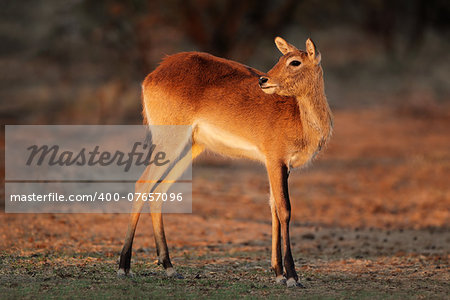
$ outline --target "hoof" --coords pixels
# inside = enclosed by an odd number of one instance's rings
[[[297,287],[300,288],[306,288],[299,282],[298,282],[293,278],[289,278],[286,282],[286,286],[289,288]]]
[[[117,272],[117,276],[120,277],[133,277],[134,275],[134,273],[130,271],[132,270],[119,269]]]
[[[180,274],[176,272],[174,268],[170,268],[166,269],[166,275],[171,278],[180,279],[184,279],[184,277]]]
[[[275,279],[277,284],[281,284],[282,285],[286,284],[286,278],[282,275],[280,275],[275,278],[277,279]]]

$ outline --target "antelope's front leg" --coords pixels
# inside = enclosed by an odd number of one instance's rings
[[[271,262],[271,266],[276,276],[276,282],[282,284],[286,284],[286,279],[283,273],[283,269],[281,253],[281,244],[280,223],[277,214],[275,201],[271,190],[270,192],[270,204],[272,219],[272,249]]]
[[[284,251],[284,265],[287,279],[286,283],[288,287],[295,287],[293,286],[303,287],[298,281],[298,276],[295,270],[295,266],[291,251],[289,229],[289,225],[291,214],[291,209],[288,191],[288,169],[286,165],[279,161],[267,163],[267,167],[272,194],[275,201],[276,214],[278,218],[283,239]],[[278,247],[277,246],[274,240],[272,246]],[[273,230],[277,228],[273,225]],[[277,257],[275,261],[279,261]]]

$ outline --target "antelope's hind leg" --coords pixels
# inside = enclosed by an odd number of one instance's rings
[[[132,211],[126,235],[124,244],[121,252],[119,265],[118,276],[125,276],[133,274],[130,269],[131,264],[132,248],[135,232],[140,216],[144,202],[137,198],[133,203]],[[145,188],[142,183],[149,175],[147,174],[151,171],[149,166],[147,167],[138,181],[135,186],[135,191],[138,192],[140,188]]]
[[[165,235],[162,214],[162,202],[150,202],[152,222],[158,258],[158,262],[163,265],[166,272],[166,275],[170,277],[183,278],[180,274],[175,271],[171,262]],[[162,182],[153,187],[152,193],[164,193],[168,191],[171,186],[184,172],[189,166],[194,158],[201,154],[204,148],[198,144],[193,143],[191,151],[189,151],[182,157],[178,160]]]
[[[142,197],[136,197],[136,195],[140,195],[144,193],[148,193],[152,189],[156,182],[149,180],[149,175],[152,170],[151,166],[148,166],[145,170],[140,178],[136,183],[135,188],[135,198],[133,204],[132,211],[123,247],[121,252],[119,264],[118,276],[129,276],[133,275],[131,268],[132,246],[135,234],[136,229],[144,203],[145,203],[142,199]]]
[[[193,158],[194,152],[192,152],[191,141],[192,137],[189,135],[181,138],[184,143],[180,141],[180,137],[175,140],[177,144],[169,145],[173,155],[177,153],[178,158],[172,163],[165,166],[166,167],[149,164],[135,185],[135,197],[133,204],[132,211],[124,244],[121,252],[118,273],[119,276],[128,275],[132,274],[130,270],[132,251],[132,246],[137,225],[145,201],[142,200],[142,197],[137,198],[136,195],[153,192],[159,192],[164,193],[172,186],[167,182],[173,182],[181,176],[190,164]],[[160,216],[155,218],[153,222],[156,243],[160,261],[165,261],[160,258],[168,256],[167,245],[165,241],[164,232],[161,213]],[[156,141],[156,146],[168,140],[166,134],[160,130],[152,130],[153,141]],[[204,148],[196,146],[196,155],[200,154]],[[170,258],[165,266],[166,269],[171,266]],[[156,207],[151,209],[158,212],[158,208]],[[154,219],[152,213],[152,220]]]
[[[164,174],[170,172],[171,165],[165,168],[160,166],[156,168],[154,164],[149,164],[146,168],[141,176],[135,185],[135,197],[133,202],[132,211],[124,244],[121,252],[119,265],[119,269],[117,273],[120,276],[132,275],[130,268],[131,264],[132,250],[132,246],[136,229],[143,206],[145,202],[141,197],[136,196],[145,193],[149,193],[149,191],[153,190],[155,185],[157,184],[156,180],[151,180],[151,178],[160,178],[161,181],[164,176]],[[179,150],[180,154],[181,150]]]

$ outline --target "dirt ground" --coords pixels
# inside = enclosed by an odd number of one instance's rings
[[[448,107],[428,108],[424,108],[368,109],[357,111],[338,111],[335,115],[335,130],[328,149],[307,169],[291,172],[290,191],[293,212],[291,227],[293,253],[300,279],[307,289],[288,289],[275,285],[270,267],[270,212],[268,204],[268,182],[262,166],[244,161],[232,161],[211,155],[204,156],[194,165],[193,194],[193,214],[166,215],[165,219],[166,233],[174,264],[186,278],[182,280],[167,280],[157,264],[150,219],[147,214],[142,217],[137,229],[132,263],[137,276],[131,279],[116,279],[114,272],[126,229],[128,216],[124,214],[46,214],[34,215],[0,214],[0,296],[7,298],[21,297],[31,298],[52,295],[58,297],[77,297],[100,296],[113,298],[146,296],[194,298],[257,297],[357,298],[393,298],[448,299],[450,292],[450,184],[450,117]]]

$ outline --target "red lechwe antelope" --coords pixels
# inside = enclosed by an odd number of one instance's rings
[[[148,75],[143,83],[143,113],[147,124],[154,125],[192,125],[192,132],[186,139],[186,144],[193,143],[189,151],[180,150],[179,160],[165,171],[160,179],[179,177],[194,158],[206,148],[225,156],[249,158],[265,163],[270,183],[270,203],[272,219],[272,249],[271,264],[276,276],[276,282],[300,287],[291,252],[289,229],[291,210],[287,182],[290,169],[303,166],[313,159],[330,137],[332,130],[332,116],[324,91],[323,72],[320,64],[321,56],[311,39],[306,40],[306,52],[298,49],[278,36],[274,42],[283,55],[275,66],[266,74],[236,62],[197,52],[180,53],[165,58],[158,68]],[[158,258],[169,276],[181,276],[174,270],[170,259],[164,231],[161,210],[155,204],[150,208]],[[124,246],[120,256],[119,275],[129,274],[133,238],[143,203],[135,202]],[[148,167],[136,185],[137,192],[166,192],[169,186],[144,181],[150,171]]]

